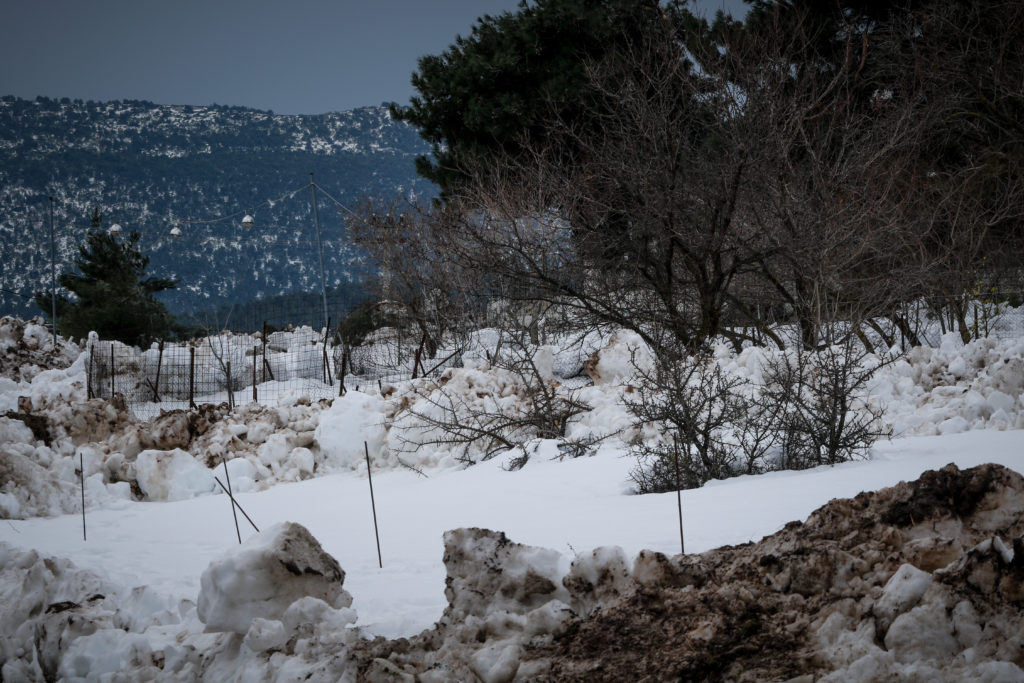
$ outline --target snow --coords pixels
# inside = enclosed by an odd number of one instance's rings
[[[0,411],[17,411],[19,395],[51,420],[53,441],[47,445],[21,420],[0,416],[0,603],[0,647],[5,681],[56,671],[69,680],[112,672],[145,670],[157,649],[184,674],[196,671],[193,649],[219,653],[210,671],[234,678],[268,665],[307,673],[314,664],[281,655],[286,643],[303,642],[294,656],[320,657],[316,648],[332,643],[343,653],[356,636],[410,637],[437,622],[447,606],[444,548],[459,548],[467,557],[453,594],[467,601],[473,586],[499,598],[455,605],[463,617],[477,619],[499,638],[474,654],[473,670],[482,680],[505,680],[517,670],[520,633],[553,633],[565,620],[571,585],[576,607],[591,612],[655,569],[634,558],[644,549],[674,555],[680,544],[675,494],[631,496],[629,441],[652,436],[634,427],[621,401],[638,359],[649,362],[649,352],[636,336],[620,333],[586,344],[602,351],[584,365],[595,383],[581,387],[579,397],[593,408],[568,425],[568,437],[609,436],[589,457],[562,458],[556,441],[529,440],[526,447],[468,466],[446,445],[411,451],[409,443],[432,439],[432,427],[414,414],[436,408],[441,385],[429,380],[350,392],[327,405],[304,402],[268,408],[251,406],[214,420],[202,435],[172,447],[188,423],[134,425],[103,402],[85,401],[83,357],[66,369],[22,373],[19,380],[0,379]],[[899,438],[875,444],[866,460],[803,471],[737,477],[681,493],[686,549],[690,553],[762,539],[827,502],[907,481],[952,462],[963,469],[991,462],[1024,472],[1024,341],[982,340],[965,345],[947,336],[937,348],[916,349],[875,376],[870,393]],[[846,661],[842,681],[902,672],[956,650],[967,658],[978,638],[969,604],[950,605],[948,613],[926,599],[933,575],[906,563],[886,582],[876,615],[884,624],[886,652],[837,613],[817,629],[820,641]],[[22,625],[36,609],[67,600],[83,606],[102,628],[86,634],[61,621],[67,644],[59,663],[31,659],[32,637]],[[444,387],[475,405],[516,405],[518,379],[488,366],[482,352],[445,371]],[[758,382],[769,350],[750,348],[737,355],[718,353],[723,368]],[[243,544],[237,544],[231,503],[214,481],[226,464],[238,503],[264,531],[258,533],[239,515]],[[482,557],[501,557],[503,584],[487,586],[472,562]],[[541,346],[535,358],[547,380],[557,380],[560,350]],[[379,567],[363,441],[369,447],[383,567]],[[978,662],[990,680],[1013,680],[1020,670],[998,661]],[[1008,564],[1013,561],[1012,539],[993,538],[977,552],[994,552]],[[295,575],[281,560],[285,544],[315,569]],[[78,457],[85,463],[87,541],[82,539]],[[227,633],[238,634],[247,653],[262,653],[266,661],[231,657]],[[501,536],[469,534],[472,529],[494,529],[528,548],[502,554]],[[43,347],[49,341],[27,326],[23,337]],[[514,455],[531,454],[522,469],[508,471]],[[19,342],[0,325],[0,346]],[[132,500],[129,481],[136,482],[146,501]],[[498,342],[481,335],[481,350]],[[188,647],[173,643],[187,633]]]
[[[268,631],[268,621],[287,620],[289,611],[304,608],[296,605],[299,600],[315,599],[337,609],[348,608],[353,599],[342,587],[345,575],[335,559],[325,553],[314,537],[302,525],[287,522],[274,525],[213,560],[201,574],[196,616],[205,624],[207,632],[228,631],[246,634],[257,618],[262,621],[256,625],[257,632]],[[346,623],[355,620],[353,613]],[[253,637],[265,639],[265,634]]]
[[[135,463],[137,481],[142,492],[154,500],[178,501],[213,492],[216,487],[213,472],[180,448],[172,451],[145,450],[137,455]]]
[[[615,452],[561,462],[534,458],[520,471],[506,472],[500,457],[465,470],[433,472],[427,479],[403,470],[376,473],[373,480],[384,567],[378,568],[366,477],[337,474],[238,495],[238,501],[260,527],[287,520],[304,525],[346,571],[346,584],[362,627],[376,635],[407,636],[431,625],[445,608],[442,545],[444,531],[465,527],[500,529],[519,542],[556,550],[567,558],[596,547],[618,545],[629,558],[646,548],[669,554],[678,553],[679,535],[675,494],[625,496],[632,461]],[[826,501],[915,479],[923,472],[953,462],[963,469],[992,461],[1021,471],[1024,433],[985,431],[942,437],[924,437],[881,443],[870,460],[806,471],[742,477],[682,493],[687,552],[693,553],[762,538],[807,515]],[[225,494],[167,503],[133,503],[126,509],[88,510],[88,541],[82,541],[79,516],[10,520],[0,525],[0,541],[20,546],[28,543],[40,552],[73,559],[77,565],[108,576],[123,586],[146,585],[180,599],[196,599],[201,572],[236,540],[230,504]],[[243,541],[256,533],[243,525]]]
[[[364,441],[372,460],[383,459],[386,434],[384,423],[386,406],[380,399],[355,391],[349,391],[346,395],[335,399],[330,408],[323,412],[315,432],[315,438],[327,463],[333,468],[356,469],[365,465]]]

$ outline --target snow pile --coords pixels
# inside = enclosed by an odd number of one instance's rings
[[[501,532],[472,528],[451,530],[444,535],[445,590],[448,606],[435,628],[411,639],[411,647],[387,656],[392,645],[379,640],[360,644],[358,655],[367,669],[364,675],[367,680],[395,680],[417,675],[425,676],[425,680],[461,680],[506,681],[536,673],[540,670],[523,663],[523,648],[531,644],[550,643],[555,635],[561,633],[576,614],[569,605],[572,596],[560,580],[567,570],[565,558],[557,551],[526,546],[511,541]]]
[[[0,544],[0,596],[5,608],[0,614],[0,678],[7,680],[152,680],[269,680],[275,676],[289,680],[355,680],[354,669],[346,664],[345,650],[358,638],[351,626],[356,617],[348,593],[341,588],[345,573],[301,525],[283,523],[260,534],[215,562],[203,573],[198,605],[186,600],[174,605],[147,587],[125,590],[69,563]]]
[[[5,607],[0,613],[0,678],[6,681],[76,679],[98,670],[102,672],[134,671],[141,677],[158,673],[152,648],[141,633],[149,627],[179,624],[183,606],[174,605],[148,588],[139,588],[123,593],[118,587],[90,572],[75,568],[70,561],[39,556],[38,552],[18,550],[6,544],[0,544],[0,601]]]
[[[147,500],[179,500],[219,491],[212,469],[226,459],[234,488],[244,491],[264,489],[277,483],[307,479],[315,473],[343,468],[318,448],[314,436],[324,404],[304,402],[270,408],[252,404],[229,411],[227,405],[204,404],[196,411],[170,411],[142,424],[128,411],[102,399],[50,403],[46,401],[28,404],[31,413],[0,418],[0,455],[8,456],[0,464],[9,474],[0,483],[0,517],[19,518],[80,511],[79,496],[70,493],[79,486],[78,468],[82,459],[85,465],[86,503],[89,509],[119,505],[132,496]],[[67,386],[67,382],[59,381],[48,384],[51,389]],[[29,424],[41,432],[35,435]]]
[[[150,500],[174,501],[187,499],[201,494],[214,492],[217,488],[213,472],[189,454],[179,449],[168,451],[147,450],[138,454],[135,460],[136,481],[143,494]]]
[[[445,535],[446,595],[450,604],[435,628],[411,639],[400,651],[393,643],[365,642],[355,654],[371,680],[423,676],[430,679],[530,680],[663,678],[666,671],[683,679],[780,680],[806,675],[829,681],[918,680],[1024,681],[1024,611],[1024,477],[1003,467],[988,465],[961,472],[954,465],[927,473],[916,482],[829,503],[803,523],[795,522],[755,545],[727,547],[697,555],[671,557],[644,550],[631,565],[620,550],[606,547],[577,557],[566,574],[557,553],[515,544],[499,533],[478,529],[460,529]]]
[[[43,369],[63,369],[70,365],[81,354],[78,346],[58,336],[56,348],[53,342],[53,336],[47,329],[40,318],[25,322],[15,318],[5,316],[0,318],[0,384],[5,379],[17,382],[30,381]]]
[[[654,357],[650,348],[635,331],[619,330],[613,334],[605,346],[592,354],[584,364],[583,369],[596,385],[620,384],[632,382],[639,372],[649,372],[653,369]]]
[[[59,457],[48,447],[37,441],[32,431],[24,422],[0,416],[0,518],[11,518],[30,516],[54,515],[74,511],[73,486],[70,477],[57,477],[50,467]]]
[[[326,553],[305,527],[294,523],[280,523],[258,534],[237,548],[227,552],[203,572],[196,613],[209,632],[233,632],[245,635],[258,619],[257,630],[263,632],[283,632],[279,627],[270,625],[268,621],[280,621],[295,602],[300,600],[324,602],[328,609],[345,610],[336,619],[348,623],[355,622],[355,613],[349,609],[353,599],[342,587],[345,574],[336,560]],[[297,609],[308,611],[308,606]]]
[[[515,421],[528,410],[528,393],[531,389],[520,376],[507,370],[491,367],[484,369],[466,367],[446,369],[437,379],[425,379],[408,384],[405,391],[392,397],[390,408],[394,416],[387,437],[387,447],[392,452],[409,454],[416,466],[448,468],[464,466],[490,457],[502,443],[487,435],[496,434],[513,443],[529,440],[533,435]]]
[[[383,400],[365,393],[350,390],[345,396],[336,398],[328,409],[322,412],[314,434],[322,456],[324,465],[334,470],[339,469],[353,470],[364,464],[367,450],[375,466],[389,465],[386,446],[387,432],[385,417],[387,406]]]
[[[893,425],[895,435],[925,435],[946,434],[978,429],[1024,429],[1021,397],[1024,392],[1024,340],[981,339],[964,345],[956,334],[946,334],[938,347],[914,347],[905,357],[877,376],[874,390],[887,408],[887,418]]]

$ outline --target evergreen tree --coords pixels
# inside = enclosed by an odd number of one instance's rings
[[[156,300],[155,293],[176,287],[176,281],[166,278],[144,277],[150,259],[138,249],[139,233],[133,230],[124,240],[101,230],[102,214],[95,208],[91,217],[91,228],[75,262],[78,272],[64,273],[59,278],[60,285],[75,295],[73,300],[58,296],[57,304],[59,332],[67,338],[82,338],[94,330],[103,339],[118,340],[128,344],[142,346],[155,339],[168,337],[174,333],[174,320],[161,301]],[[36,294],[36,303],[47,313],[50,309],[50,294],[41,292]]]
[[[572,127],[599,129],[600,121],[588,90],[588,69],[618,50],[640,43],[643,36],[671,15],[688,18],[688,26],[696,21],[680,2],[661,3],[657,0],[538,0],[532,5],[523,0],[517,12],[479,18],[468,37],[460,37],[441,55],[421,57],[411,82],[418,92],[408,107],[391,106],[393,116],[419,127],[422,137],[433,145],[433,158],[419,157],[416,171],[438,184],[446,195],[467,179],[467,168],[475,163],[485,165],[501,155],[509,155],[548,139],[552,132],[552,120],[571,122]],[[571,150],[560,148],[558,154],[571,156]]]

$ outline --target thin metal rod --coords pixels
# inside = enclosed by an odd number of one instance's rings
[[[257,383],[257,360],[259,357],[259,346],[254,346],[253,354],[252,373],[252,396],[253,402],[258,402]]]
[[[366,456],[368,477],[371,499],[371,506],[373,514],[374,525],[377,548],[378,553],[379,567],[382,568],[382,560],[379,537],[379,533],[375,508],[374,494],[373,492],[371,468],[367,442],[364,440],[364,449]]]
[[[219,479],[219,478],[215,476],[215,480],[224,492],[228,495],[232,502],[252,526],[258,534],[260,530],[257,526],[230,492]]]
[[[156,371],[155,384],[153,388],[155,401],[160,402],[161,400],[159,396],[159,390],[161,374],[162,361],[162,357],[164,349],[164,341],[162,338],[159,343],[158,362]]]
[[[86,537],[86,526],[85,503],[84,480],[84,455],[80,450],[80,474],[81,492],[82,514],[82,519],[83,541],[87,540]]]
[[[677,489],[677,501],[679,520],[680,539],[681,549],[681,554],[685,554],[685,550],[683,530],[683,521],[681,499],[681,481],[678,456],[678,439],[673,435],[675,470]]]
[[[235,406],[232,384],[232,365],[231,361],[226,361],[227,389],[229,410],[233,410]]]
[[[49,215],[51,263],[51,309],[53,329],[53,343],[56,350],[57,344],[57,316],[56,293],[55,254],[54,219],[54,199],[51,195],[49,198]]]
[[[330,333],[331,320],[329,316],[327,319],[327,325],[325,329],[325,335],[323,343],[323,357],[322,362],[323,368],[324,380],[329,386],[333,386],[333,374],[331,370],[328,352],[328,345]]]
[[[189,348],[190,355],[189,372],[189,405],[190,409],[196,409],[197,407],[194,401],[194,382],[195,360],[195,347],[191,346]]]
[[[261,338],[262,344],[262,364],[261,368],[262,376],[262,382],[267,382],[267,366],[266,353],[267,331],[267,323],[265,319],[263,322]]]
[[[314,179],[314,175],[311,171],[310,176],[310,185],[312,192],[313,210],[315,221],[319,262],[323,309],[323,318],[325,326],[329,326],[328,315],[328,310],[326,292],[326,285],[320,224],[318,213],[316,186]]]
[[[225,472],[228,489],[228,495],[232,505],[232,511],[236,528],[236,534],[240,545],[242,543],[237,516],[236,507],[232,492],[229,472],[226,463],[226,459],[221,454],[222,464]]]

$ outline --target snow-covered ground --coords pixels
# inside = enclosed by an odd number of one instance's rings
[[[442,535],[447,530],[462,527],[497,528],[519,543],[551,548],[563,554],[566,567],[574,554],[600,546],[619,545],[631,558],[644,548],[672,554],[680,551],[676,494],[629,496],[628,472],[634,462],[613,451],[565,462],[550,461],[551,450],[535,457],[520,471],[506,472],[500,457],[467,469],[438,472],[425,479],[410,471],[393,470],[373,477],[384,569],[379,569],[368,485],[365,472],[327,476],[237,496],[240,503],[260,528],[290,520],[305,525],[346,571],[345,583],[362,626],[371,634],[406,637],[432,625],[445,607]],[[922,472],[952,463],[964,468],[993,461],[1024,473],[1024,431],[976,431],[951,436],[898,439],[875,447],[872,460],[822,468],[731,479],[682,493],[686,550],[690,553],[759,539],[808,514],[829,500],[916,479]],[[0,541],[71,559],[80,567],[96,570],[124,586],[146,585],[175,598],[196,600],[201,573],[212,560],[237,543],[229,500],[223,495],[166,503],[125,503],[123,507],[87,512],[88,540],[83,541],[80,515],[0,522]],[[240,517],[243,540],[255,533]]]
[[[92,581],[134,621],[130,641],[93,637],[94,648],[171,653],[170,642],[188,632],[192,647],[206,647],[196,609],[202,573],[238,547],[232,506],[213,478],[224,480],[222,457],[227,461],[238,502],[262,530],[293,521],[305,527],[342,568],[353,611],[330,611],[341,630],[353,616],[362,636],[409,637],[437,622],[446,606],[443,534],[465,526],[501,530],[516,542],[555,550],[561,576],[575,559],[600,546],[620,546],[630,559],[645,548],[670,555],[680,552],[676,494],[635,496],[629,474],[636,464],[626,443],[638,436],[621,401],[630,376],[628,345],[609,348],[597,366],[601,379],[578,389],[594,410],[577,418],[569,434],[582,437],[610,435],[590,457],[562,458],[556,441],[531,441],[526,466],[510,472],[510,462],[521,450],[481,461],[481,454],[442,446],[410,452],[409,434],[429,435],[430,428],[402,409],[432,394],[429,385],[371,388],[325,404],[308,401],[268,408],[253,407],[209,418],[202,426],[171,416],[158,425],[140,425],[102,402],[84,400],[84,355],[66,369],[23,371],[17,380],[0,378],[0,415],[27,407],[49,420],[49,444],[19,419],[0,417],[0,448],[4,469],[0,492],[0,594],[25,605],[35,590],[52,606],[70,599]],[[965,346],[949,335],[935,348],[916,349],[874,377],[869,401],[882,408],[896,438],[875,444],[867,459],[811,470],[738,477],[682,492],[686,552],[691,553],[758,540],[832,500],[889,486],[951,463],[963,468],[993,462],[1024,473],[1024,340],[981,340]],[[467,360],[467,367],[449,370],[445,382],[474,401],[515,401],[514,380]],[[136,662],[75,650],[78,660],[59,663],[68,679],[142,666]],[[23,550],[66,559],[99,578],[53,583],[51,594],[43,591],[41,559]],[[0,609],[0,652],[7,663],[30,661],[10,610],[6,618]],[[765,352],[751,348],[735,357],[720,349],[719,360],[730,371],[756,380]],[[255,650],[284,639],[271,619],[245,637]],[[363,441],[371,459],[382,568],[378,561]],[[87,541],[83,533],[77,472],[79,461],[85,464]],[[48,340],[31,326],[23,336],[44,350]],[[257,534],[242,516],[238,516],[243,541]],[[242,677],[246,662],[239,656],[231,677]],[[3,680],[32,670],[9,668]],[[5,340],[7,352],[20,341]]]

